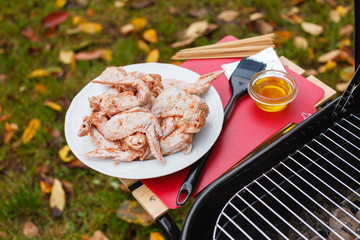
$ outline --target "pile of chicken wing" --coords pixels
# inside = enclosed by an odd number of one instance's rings
[[[214,72],[201,76],[192,84],[174,79],[164,79],[158,74],[148,74],[136,71],[126,72],[123,67],[106,67],[98,79],[91,81],[95,83],[109,85],[108,91],[88,98],[91,111],[90,116],[84,116],[78,135],[80,137],[89,135],[98,148],[85,154],[86,157],[105,158],[112,158],[118,161],[132,161],[136,159],[142,160],[155,158],[165,163],[164,156],[181,151],[186,155],[191,151],[193,134],[198,132],[205,123],[209,108],[204,100],[199,96],[210,87],[212,81],[222,74],[223,70]]]

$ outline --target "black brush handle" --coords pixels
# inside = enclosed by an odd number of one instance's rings
[[[212,150],[215,145],[215,143],[209,151],[196,162],[194,163],[184,181],[178,193],[176,202],[178,206],[182,206],[186,204],[194,192],[203,169],[207,161],[211,154]],[[224,110],[224,114],[223,127],[228,119],[238,99],[247,92],[247,87],[242,84],[233,84],[231,89],[232,93],[231,97]]]

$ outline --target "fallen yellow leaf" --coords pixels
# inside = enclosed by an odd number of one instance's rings
[[[148,53],[150,51],[150,47],[149,46],[146,42],[142,40],[138,40],[137,43],[138,49],[146,53]]]
[[[147,22],[147,20],[143,18],[135,18],[131,20],[131,23],[134,27],[134,31],[136,32],[141,30],[146,26]]]
[[[27,78],[40,78],[50,76],[50,72],[44,69],[35,69],[37,70],[33,70],[29,75],[28,73]]]
[[[67,0],[56,0],[56,6],[57,8],[61,8],[65,6],[67,2]]]
[[[70,151],[71,151],[69,146],[67,145],[64,146],[64,147],[60,149],[58,153],[60,158],[61,158],[63,162],[68,162],[72,161],[75,157],[71,155],[69,156],[68,156]]]
[[[82,22],[84,22],[84,18],[80,16],[74,16],[72,19],[72,23],[75,25],[77,25],[81,23]]]
[[[50,206],[51,208],[61,212],[62,213],[64,209],[66,201],[65,198],[65,192],[60,181],[56,178],[55,177],[51,192],[50,199]],[[59,215],[59,212],[58,213]]]
[[[26,144],[27,143],[34,137],[41,125],[41,123],[39,119],[32,119],[29,123],[27,127],[24,131],[21,138],[22,142],[22,143]]]
[[[79,22],[78,28],[81,32],[89,34],[95,34],[101,32],[102,28],[102,25],[100,23],[92,22],[81,22],[80,24]]]
[[[149,29],[145,31],[142,36],[143,36],[143,39],[151,43],[156,43],[158,40],[157,34],[155,29]]]
[[[151,231],[149,240],[165,240],[165,238],[158,232],[152,232]]]
[[[48,101],[48,100],[44,102],[44,105],[49,107],[56,111],[61,112],[62,110],[62,109],[61,105],[58,104],[54,102],[50,101]]]
[[[60,50],[59,54],[59,58],[60,62],[64,63],[65,64],[71,64],[72,60],[72,59],[74,56],[74,52],[71,50]]]
[[[160,54],[158,49],[154,49],[150,51],[146,59],[146,62],[158,62]]]
[[[112,61],[112,51],[108,49],[101,49],[101,58],[109,62]]]

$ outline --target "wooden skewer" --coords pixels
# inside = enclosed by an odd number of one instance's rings
[[[171,59],[175,60],[192,59],[212,58],[235,57],[240,57],[249,56],[269,47],[274,47],[274,45],[264,45],[262,46],[249,46],[233,48],[210,49],[205,49],[181,52],[176,53]]]
[[[205,49],[209,49],[220,48],[238,46],[249,46],[260,45],[273,44],[274,33],[270,34],[268,34],[249,38],[232,41],[223,43],[213,44],[197,47],[184,49],[180,50],[180,52],[196,50]]]
[[[197,47],[185,49],[179,51],[170,59],[176,60],[195,59],[218,58],[225,58],[246,57],[250,56],[256,53],[269,47],[274,47],[273,43],[274,33],[249,38],[232,41],[223,43],[213,44]]]

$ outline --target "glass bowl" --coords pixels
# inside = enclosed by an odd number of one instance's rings
[[[276,70],[264,70],[254,75],[250,81],[248,87],[248,92],[251,97],[255,102],[258,107],[263,110],[269,112],[275,112],[283,110],[296,97],[298,88],[295,80],[287,73],[282,71]]]

